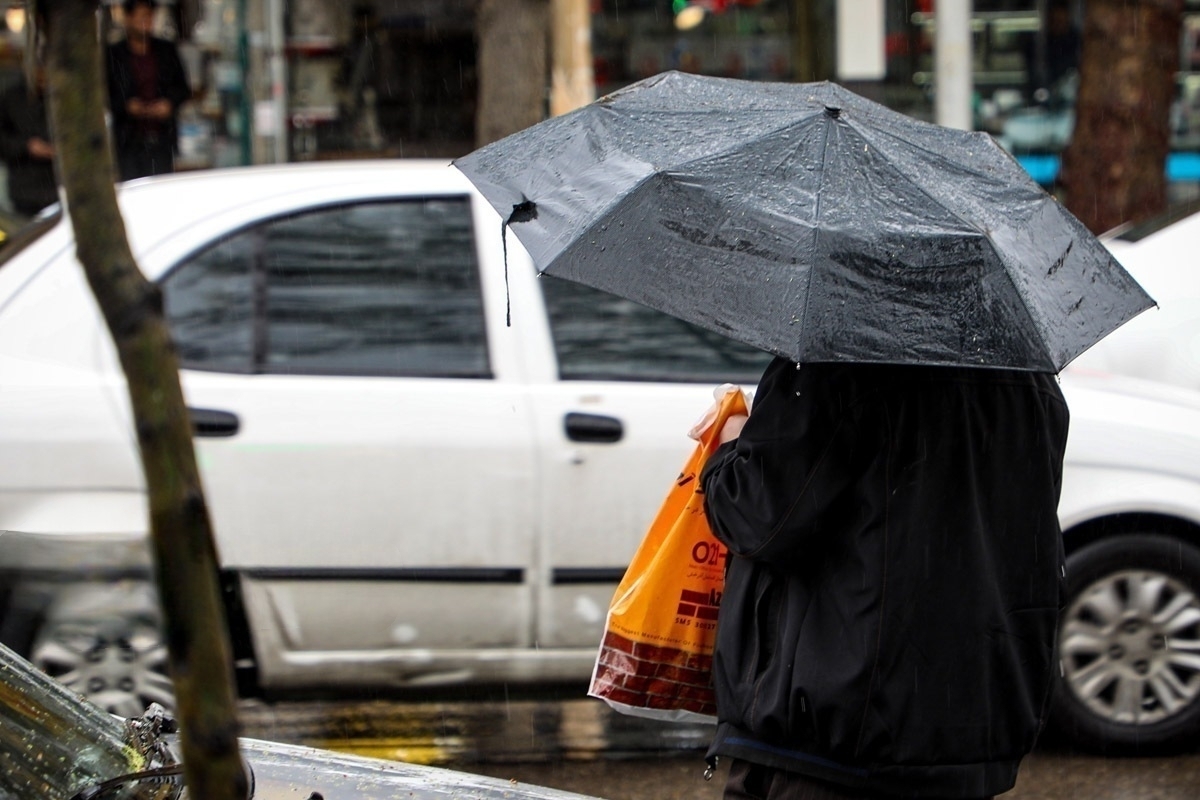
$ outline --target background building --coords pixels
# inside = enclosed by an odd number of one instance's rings
[[[897,110],[928,120],[934,117],[934,0],[504,0],[166,0],[157,12],[159,33],[178,42],[189,71],[195,97],[181,115],[181,169],[332,158],[459,156],[502,128],[481,126],[481,114],[497,113],[483,101],[517,88],[547,115],[558,82],[551,77],[565,41],[584,48],[589,37],[550,37],[559,8],[574,4],[586,9],[596,95],[667,69],[757,80],[836,80]],[[1041,182],[1053,185],[1060,153],[1072,130],[1082,0],[974,0],[971,15],[973,124],[1007,145]],[[1175,197],[1200,194],[1200,0],[1188,0],[1181,40],[1177,98],[1172,114],[1172,154],[1167,167]],[[21,65],[25,2],[9,2],[0,41],[0,82],[16,80]],[[514,36],[523,37],[522,56],[544,61],[545,69],[517,68],[501,57],[489,74],[481,52],[514,52]],[[104,4],[105,36],[120,36],[120,4]],[[521,31],[546,30],[541,41]],[[510,18],[527,16],[524,30]]]

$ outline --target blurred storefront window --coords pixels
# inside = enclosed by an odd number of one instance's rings
[[[799,32],[798,5],[792,0],[767,0],[689,4],[697,12],[689,16],[678,3],[681,13],[677,15],[671,0],[607,0],[594,4],[593,23],[594,70],[597,94],[603,94],[627,84],[666,70],[756,80],[793,80],[796,75],[797,37]]]
[[[474,6],[467,0],[449,0],[437,3],[409,0],[345,3],[328,0],[294,0],[283,5],[288,84],[289,160],[344,158],[460,155],[470,150],[474,134],[475,76]]]
[[[454,157],[473,149],[478,91],[478,0],[162,0],[157,13],[157,34],[178,43],[195,95],[180,113],[180,170],[275,161],[375,157]],[[935,0],[590,0],[595,93],[601,95],[667,69],[753,80],[801,81],[831,79],[899,111],[924,119],[933,119]],[[1044,185],[1054,185],[1061,152],[1073,130],[1084,0],[972,0],[973,125],[998,137]],[[1177,98],[1171,112],[1172,152],[1166,169],[1171,183],[1200,190],[1200,0],[1186,0],[1181,40]],[[20,75],[26,1],[10,0],[0,21],[0,82],[13,83]],[[839,77],[839,42],[882,52],[879,78]],[[104,0],[105,37],[120,37],[119,0]],[[838,31],[839,19],[863,26],[861,31]],[[862,9],[870,9],[871,21],[862,21]]]
[[[836,79],[836,53],[832,53],[839,0],[593,0],[593,45],[598,95],[667,69],[736,78],[791,81]],[[1018,157],[1034,178],[1051,187],[1055,182],[1061,153],[1073,130],[1084,0],[973,0],[971,24],[973,52],[973,115],[975,128],[989,132]],[[877,81],[842,80],[848,87],[904,113],[931,121],[934,116],[934,0],[880,0],[877,7],[883,15],[884,76]],[[1187,0],[1181,41],[1177,101],[1172,110],[1172,153],[1166,168],[1174,189],[1200,186],[1200,0]]]
[[[475,0],[357,0],[160,0],[155,15],[155,35],[175,42],[188,74],[194,97],[180,109],[178,170],[283,161],[343,158],[462,155],[473,147],[476,95]],[[9,0],[0,19],[0,86],[19,81],[25,42],[23,24],[28,2]],[[102,0],[102,37],[110,43],[123,36],[121,0]]]
[[[178,151],[175,162],[176,171],[251,164],[250,138],[251,130],[247,119],[250,88],[247,83],[245,0],[158,0],[155,12],[153,34],[176,45],[192,91],[192,98],[180,107],[178,117]],[[109,45],[124,37],[122,0],[104,0],[101,21],[102,36]]]

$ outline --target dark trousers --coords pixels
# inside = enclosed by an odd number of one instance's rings
[[[120,180],[125,181],[147,176],[171,173],[174,169],[174,144],[164,137],[152,137],[150,138],[132,138],[121,145],[117,151]]]
[[[896,800],[908,796],[884,794],[866,790],[858,790],[818,780],[802,775],[756,764],[738,759],[732,759],[730,766],[730,771],[724,794],[724,800]],[[927,800],[924,798],[908,798],[908,800]],[[992,800],[992,798],[979,798],[976,800]]]

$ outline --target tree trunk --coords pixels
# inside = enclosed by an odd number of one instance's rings
[[[45,14],[48,86],[57,162],[75,236],[77,255],[114,340],[127,381],[150,505],[151,549],[164,617],[189,795],[198,800],[244,800],[248,795],[247,777],[238,749],[231,657],[218,588],[215,550],[192,445],[190,424],[179,381],[177,359],[163,315],[160,290],[141,275],[129,248],[113,185],[114,169],[104,124],[104,70],[98,41],[96,0],[38,0],[38,11]]]
[[[791,13],[795,21],[795,33],[792,44],[794,80],[798,82],[810,82],[836,79],[836,60],[837,56],[836,39],[836,17],[832,3],[815,0],[792,0]]]
[[[547,50],[549,11],[547,0],[481,0],[477,13],[478,65],[479,82],[476,127],[476,146],[482,146],[541,121],[546,116]]]
[[[1169,112],[1175,93],[1175,76],[1179,63],[1179,40],[1183,0],[1088,0],[1086,7],[1074,134],[1063,155],[1062,178],[1068,208],[1096,234],[1125,222],[1144,219],[1163,210],[1167,204],[1165,164],[1169,149]]]

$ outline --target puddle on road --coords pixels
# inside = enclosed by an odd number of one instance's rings
[[[281,702],[243,701],[238,708],[244,736],[316,747],[367,756],[433,765],[495,762],[579,760],[699,750],[706,748],[713,733],[712,725],[661,723],[616,714],[599,700],[585,698],[576,700],[545,700],[410,702],[383,700],[346,702],[325,701]]]

